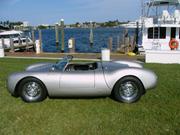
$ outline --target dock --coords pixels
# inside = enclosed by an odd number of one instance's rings
[[[5,52],[5,58],[15,58],[32,59],[59,59],[67,55],[72,55],[75,59],[80,60],[97,60],[97,61],[101,59],[101,53],[45,53],[37,54],[33,52],[16,52],[12,53],[8,52]],[[111,53],[111,60],[125,60],[136,61],[140,61],[144,62],[145,60],[145,56],[141,55],[133,56],[129,56],[124,54],[116,53]]]
[[[14,48],[7,48],[3,49],[6,51],[4,52],[14,51],[15,52],[21,50],[33,50],[35,45],[34,43],[28,43],[28,45],[24,44],[25,45],[16,45],[12,47]]]

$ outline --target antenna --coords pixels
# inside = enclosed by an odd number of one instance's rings
[[[141,16],[144,17],[144,0],[141,0]]]

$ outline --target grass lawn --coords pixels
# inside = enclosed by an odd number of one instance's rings
[[[40,103],[28,104],[24,102],[19,98],[12,97],[8,92],[6,88],[6,80],[9,73],[23,70],[27,65],[38,62],[42,62],[45,60],[34,60],[12,59],[0,59],[0,135],[72,135],[142,135],[180,135],[180,65],[145,64],[146,67],[155,71],[159,78],[159,82],[157,88],[148,92],[142,97],[140,101],[134,104],[123,104],[115,101],[108,97],[107,98],[87,99],[47,99],[43,102]]]

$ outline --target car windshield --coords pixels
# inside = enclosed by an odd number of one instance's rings
[[[63,70],[69,61],[72,60],[73,57],[71,56],[67,56],[65,57],[54,65],[54,68],[57,70],[63,71]]]

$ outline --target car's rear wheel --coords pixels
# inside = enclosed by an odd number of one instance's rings
[[[47,92],[45,87],[41,81],[35,78],[27,78],[23,80],[22,80],[19,85],[18,90],[18,92],[23,101],[28,102],[36,102],[43,101],[47,96]]]
[[[125,77],[121,79],[115,84],[113,92],[115,99],[118,101],[126,103],[132,103],[138,101],[140,99],[144,92],[144,88],[142,84],[137,78],[129,76],[130,77]]]

